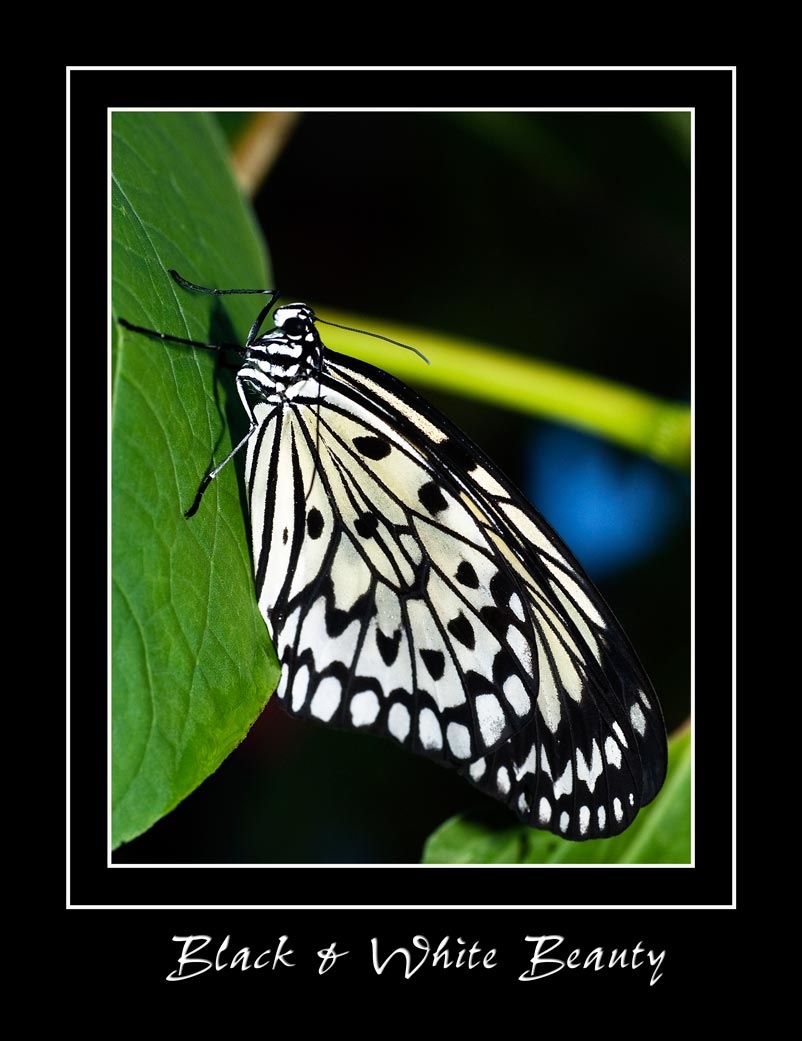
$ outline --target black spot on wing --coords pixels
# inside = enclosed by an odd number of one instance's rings
[[[316,508],[312,506],[307,516],[307,530],[310,538],[317,540],[323,532],[324,524],[324,520],[320,511]]]
[[[434,515],[448,508],[448,504],[439,487],[436,482],[430,481],[425,484],[419,489],[418,498],[428,512]]]
[[[469,472],[477,466],[477,461],[469,451],[458,441],[452,438],[449,438],[437,444],[437,450],[438,454],[444,456],[451,462],[455,469],[465,472]]]
[[[384,439],[374,436],[358,436],[353,439],[353,444],[362,455],[375,460],[380,460],[390,455],[391,447]]]
[[[393,664],[397,657],[399,648],[401,632],[398,628],[390,638],[377,629],[376,634],[376,641],[379,652],[385,664],[389,666]]]
[[[492,605],[484,605],[480,611],[480,617],[494,635],[502,640],[506,639],[506,635],[511,621],[513,620],[509,611]]]
[[[468,561],[463,560],[460,563],[455,574],[455,577],[459,583],[466,587],[475,589],[479,587],[479,580],[474,568]]]
[[[340,636],[355,619],[363,620],[373,599],[368,591],[360,596],[346,609],[337,606],[335,602],[334,588],[331,578],[327,577],[321,587],[321,592],[325,602],[324,612],[326,632],[328,636],[335,638]]]
[[[464,675],[464,682],[468,693],[471,698],[475,698],[483,694],[490,693],[495,693],[492,683],[489,678],[473,670],[467,670]]]
[[[493,577],[490,582],[490,591],[497,605],[507,608],[511,598],[516,591],[515,587],[511,581],[504,572],[498,571]]]
[[[355,529],[361,537],[368,539],[374,536],[378,527],[378,519],[376,515],[371,513],[367,513],[359,517],[354,524]]]
[[[333,606],[327,606],[325,617],[326,631],[330,637],[335,638],[340,637],[352,620],[353,615],[351,611],[347,611]]]
[[[496,654],[493,661],[492,674],[494,682],[499,686],[503,686],[504,683],[511,675],[516,674],[516,664],[515,660],[509,651],[502,647]]]
[[[444,655],[440,650],[425,649],[421,649],[420,655],[431,677],[436,681],[442,678],[444,672],[445,660]]]
[[[459,615],[450,621],[447,626],[449,632],[461,643],[469,649],[473,649],[475,645],[475,637],[472,625],[464,614],[460,611]]]

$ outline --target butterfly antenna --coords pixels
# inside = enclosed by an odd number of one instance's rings
[[[423,360],[427,365],[431,364],[428,358],[418,349],[410,345],[395,340],[381,334],[371,332],[353,327],[346,326],[323,319],[315,314],[315,321],[345,330],[354,332],[380,339],[413,352]]]

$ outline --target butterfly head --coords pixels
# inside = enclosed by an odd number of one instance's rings
[[[305,340],[309,342],[318,337],[314,326],[315,316],[313,311],[308,305],[300,303],[278,306],[273,315],[273,319],[276,329],[282,330],[287,337],[293,340]]]
[[[302,302],[279,306],[273,314],[274,329],[254,341],[249,350],[249,356],[265,373],[278,382],[286,385],[320,371],[323,347],[315,325],[315,316],[313,310]]]

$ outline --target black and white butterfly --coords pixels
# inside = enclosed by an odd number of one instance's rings
[[[527,824],[575,840],[612,836],[624,830],[662,787],[666,770],[666,735],[658,699],[624,632],[569,550],[510,480],[461,431],[402,382],[375,367],[328,350],[319,338],[312,309],[300,303],[275,307],[272,332],[259,333],[278,296],[275,291],[209,290],[171,273],[180,286],[206,293],[265,292],[271,297],[252,326],[244,347],[232,347],[243,360],[235,381],[250,425],[244,439],[204,480],[188,516],[194,512],[207,485],[234,454],[247,444],[246,474],[257,599],[283,668],[276,694],[288,713],[332,725],[378,733],[459,772],[466,780],[512,809]],[[202,347],[220,348],[158,333],[163,338]]]

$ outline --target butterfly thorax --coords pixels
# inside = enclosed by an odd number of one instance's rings
[[[280,392],[298,382],[320,373],[324,348],[314,323],[314,312],[305,304],[297,303],[277,308],[273,317],[276,327],[270,332],[257,338],[249,347],[245,369],[256,370]]]

